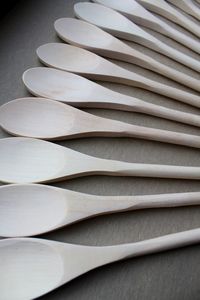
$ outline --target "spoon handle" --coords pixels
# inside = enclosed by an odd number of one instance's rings
[[[198,136],[177,132],[146,127],[129,124],[122,122],[113,120],[103,119],[101,123],[101,128],[98,123],[96,127],[93,128],[94,132],[101,134],[104,136],[108,135],[114,136],[131,137],[135,138],[151,140],[179,145],[187,146],[189,147],[200,148],[200,137]]]
[[[169,57],[182,64],[198,72],[200,72],[200,62],[197,60],[169,46],[156,38],[152,37],[154,36],[149,36],[149,39],[145,41],[146,40],[143,40],[143,44],[148,47],[149,47],[154,50]],[[133,39],[134,41],[134,36]]]
[[[175,207],[186,206],[199,205],[200,203],[200,192],[188,192],[186,193],[176,193],[164,194],[152,195],[148,195],[134,196],[135,200],[136,204],[135,203],[134,209],[154,208],[158,208]],[[126,209],[131,209],[131,207]]]
[[[154,116],[167,119],[170,120],[194,126],[200,127],[200,116],[198,115],[187,113],[184,112],[171,109],[161,106],[150,103],[144,102],[146,101],[141,101],[136,104],[134,108],[134,111]],[[127,102],[127,106],[123,109],[131,110],[131,103]],[[126,102],[126,98],[124,100],[125,104]],[[129,105],[130,105],[130,109],[129,109]]]
[[[99,104],[98,104],[100,108],[114,109],[128,111],[141,113],[158,117],[190,125],[200,127],[200,115],[193,114],[180,111],[172,109],[162,106],[151,103],[135,98],[126,95],[118,94],[118,93],[114,95],[114,98],[109,98],[109,94],[108,96],[108,100]],[[72,105],[80,107],[84,107],[85,105],[86,104],[82,103],[75,104],[69,101],[68,103]],[[96,107],[95,102],[94,103],[90,102],[90,106],[89,104],[88,107]]]
[[[94,158],[92,162],[92,159],[89,167],[88,165],[89,171],[87,174],[111,175],[112,176],[130,176],[143,177],[166,178],[186,179],[195,180],[200,180],[200,167],[194,167],[166,165],[151,164],[137,163],[131,163],[119,161],[109,160],[100,159]]]
[[[157,1],[151,0],[137,0],[138,2],[151,12],[159,14],[165,18],[166,18],[173,22],[178,24],[184,28],[191,32],[195,35],[200,38],[200,33],[199,26],[194,22],[176,9],[165,1],[161,0]]]
[[[125,211],[130,211],[143,209],[158,208],[165,208],[187,206],[200,205],[200,192],[190,192],[186,193],[176,193],[162,194],[150,195],[128,196],[100,196],[86,195],[82,195],[85,204],[82,211],[89,212],[96,215],[104,213],[111,213]],[[73,202],[72,205],[72,210],[74,204],[74,211],[77,204]]]
[[[139,54],[137,58],[136,57],[135,52],[132,48],[130,52],[129,50],[129,54],[124,53],[120,53],[120,59],[130,63],[134,63],[138,64],[138,60],[140,62],[139,65],[143,67],[156,72],[184,85],[199,92],[200,92],[200,80],[196,79],[193,77],[187,75],[164,64],[163,64],[156,60],[143,54]]]
[[[167,1],[181,9],[192,16],[199,20],[200,20],[200,11],[197,5],[195,5],[195,3],[191,1],[187,0],[177,1],[173,0],[169,0]]]
[[[186,246],[199,243],[200,241],[200,228],[196,228],[198,229],[194,229],[186,231],[170,234],[154,238],[134,243],[117,245],[115,246],[108,246],[103,248],[103,254],[107,254],[111,262],[132,257],[135,257],[150,254],[168,250]]]
[[[171,38],[197,53],[200,54],[200,43],[196,40],[190,37],[175,29],[171,26],[170,26],[166,23],[163,22],[164,27],[160,30],[161,33]],[[159,21],[161,21],[160,19]]]
[[[90,76],[91,79],[103,80],[107,80],[113,82],[115,82],[137,87],[148,90],[155,93],[183,102],[187,104],[195,106],[199,108],[200,106],[200,97],[194,94],[175,88],[158,82],[153,80],[151,80],[145,77],[121,68],[120,67],[120,71],[118,67],[118,72],[115,76],[113,75],[108,74],[102,75],[97,74],[93,75]]]

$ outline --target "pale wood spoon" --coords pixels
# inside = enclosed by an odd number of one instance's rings
[[[181,26],[195,35],[200,38],[200,33],[199,26],[184,14],[179,11],[173,6],[163,0],[137,0],[137,2],[144,6],[147,9],[154,13],[156,13],[169,20]]]
[[[177,166],[171,165],[146,164],[142,163],[132,163],[96,158],[56,144],[42,140],[29,138],[13,137],[9,138],[0,139],[0,181],[6,183],[32,183],[49,182],[90,175],[101,175],[124,176],[152,177],[169,178],[189,179],[200,180],[200,167]]]
[[[85,194],[59,188],[51,186],[35,184],[22,184],[12,185],[0,186],[0,237],[20,237],[37,235],[52,231],[57,229],[85,219],[104,214],[151,208],[161,208],[187,206],[200,205],[200,192],[176,193],[151,195],[123,196],[101,196]]]
[[[162,20],[151,13],[147,10],[135,0],[94,0],[92,1],[109,7],[114,9],[123,14],[134,22],[138,25],[144,26],[160,33],[166,36],[171,38],[194,51],[200,54],[200,42],[177,30]]]
[[[152,80],[123,68],[87,50],[74,46],[61,43],[51,43],[40,46],[37,50],[37,54],[40,60],[45,64],[52,67],[66,71],[77,73],[85,76],[92,79],[115,82],[128,85],[146,89],[156,93],[161,94],[174,99],[182,101],[191,105],[198,106],[199,108],[200,102],[200,96],[180,90]]]
[[[53,100],[42,98],[21,98],[9,102],[0,107],[0,126],[5,130],[13,135],[18,136],[37,138],[49,140],[56,140],[77,138],[84,137],[93,137],[97,136],[110,137],[127,137],[138,138],[176,144],[192,147],[200,148],[200,137],[198,136],[186,134],[178,132],[162,130],[148,127],[134,125],[114,120],[107,119],[90,114],[73,107]]]
[[[200,20],[200,10],[198,6],[194,4],[196,3],[190,0],[183,0],[179,1],[175,0],[166,0],[177,7],[181,9],[185,12],[199,20]]]
[[[193,89],[200,92],[200,81],[194,78],[165,65],[142,53],[130,47],[108,33],[102,30],[96,26],[90,23],[72,18],[61,18],[56,21],[54,25],[56,31],[59,37],[70,44],[84,48],[103,56],[116,59],[137,65],[153,71],[165,76]]]
[[[0,287],[2,300],[28,300],[37,298],[53,290],[75,278],[95,268],[120,260],[154,253],[199,243],[200,241],[200,228],[190,230],[171,234],[133,243],[108,246],[90,246],[71,244],[41,239],[31,238],[17,238],[0,240],[0,264],[1,268],[0,277]]]
[[[132,22],[127,18],[118,12],[112,9],[102,5],[94,3],[84,2],[74,4],[74,11],[77,17],[94,24],[98,26],[112,34],[118,37],[135,42],[169,57],[190,68],[200,73],[200,62],[197,60],[175,49],[148,33]]]
[[[23,77],[23,81],[27,89],[34,95],[56,100],[78,107],[101,108],[121,110],[127,111],[138,112],[160,117],[174,121],[200,127],[200,116],[171,109],[143,101],[138,98],[132,97],[113,91],[85,78],[75,74],[51,68],[41,67],[34,68],[31,68],[24,72]],[[200,107],[200,99],[196,106]]]

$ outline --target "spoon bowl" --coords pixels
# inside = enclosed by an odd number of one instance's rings
[[[56,20],[54,24],[54,28],[55,28],[57,34],[64,40],[70,43],[72,40],[74,45],[79,46],[80,44],[84,44],[87,42],[92,47],[96,49],[101,48],[110,48],[110,46],[112,50],[112,45],[115,41],[116,46],[120,45],[123,50],[123,44],[125,49],[126,48],[130,48],[124,44],[114,37],[110,34],[109,34],[98,27],[90,23],[73,18],[61,18],[57,20]]]
[[[21,300],[34,299],[56,288],[60,285],[63,275],[64,265],[60,254],[57,252],[52,243],[44,242],[38,242],[34,239],[30,240],[23,239],[19,240],[15,239],[6,239],[0,241],[0,266],[1,264],[0,281],[1,297],[5,300]]]
[[[32,68],[25,71],[22,78],[24,83],[26,87],[32,94],[36,96],[43,97],[60,101],[73,105],[78,106],[82,106],[97,107],[95,106],[91,106],[95,103],[97,103],[93,105],[98,105],[98,103],[104,102],[107,98],[112,99],[117,99],[117,94],[119,99],[122,95],[114,92],[98,84],[78,75],[64,71],[59,70],[51,68],[41,67],[35,67],[37,68]]]
[[[69,192],[68,198],[64,190],[48,186],[42,185],[26,185],[8,185],[0,187],[0,205],[1,209],[0,214],[0,237],[28,236],[35,235],[50,231],[58,227],[62,227],[62,223],[68,213],[68,207],[73,200],[73,191],[71,197]]]
[[[99,56],[93,53],[80,48],[69,45],[67,45],[60,43],[50,43],[40,46],[37,50],[37,54],[40,60],[44,63],[49,66],[55,67],[62,70],[67,70],[71,72],[83,74],[88,73],[95,74],[96,71],[100,71],[107,62],[106,60],[102,63],[102,58]]]
[[[85,115],[81,111],[72,107],[68,105],[65,105],[55,101],[41,98],[20,98],[7,103],[0,107],[0,124],[3,129],[12,134],[18,136],[29,136],[38,138],[49,139],[63,138],[66,136],[76,134],[77,129],[82,125],[79,122],[82,114]],[[15,116],[13,119],[13,115]]]

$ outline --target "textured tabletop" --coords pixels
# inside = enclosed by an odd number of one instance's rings
[[[49,294],[40,298],[51,300],[93,300],[97,299],[108,300],[195,300],[200,299],[200,245],[185,248],[116,263],[90,272]],[[40,65],[35,52],[36,48],[42,44],[55,41],[60,41],[55,34],[53,24],[57,18],[69,16],[73,17],[73,4],[79,1],[63,0],[24,0],[19,2],[1,21],[0,28],[0,103],[2,104],[16,98],[29,95],[22,83],[21,77],[23,72],[28,68]],[[93,218],[42,236],[42,238],[65,242],[89,245],[108,245],[132,242],[180,231],[200,227],[200,207],[187,207],[183,208],[163,209],[155,209],[109,215]],[[104,158],[122,160],[130,162],[200,166],[200,150],[161,143],[127,138],[87,138],[60,142],[60,144],[93,156]],[[130,178],[98,176],[93,176],[56,183],[55,186],[92,194],[107,195],[121,195],[150,194],[192,191],[200,191],[200,182],[195,181],[142,178]],[[123,121],[130,123],[200,135],[200,129],[140,114],[100,109],[86,109],[93,114]],[[112,89],[128,95],[132,95],[149,102],[184,111],[200,114],[199,110],[164,97],[140,89],[102,82],[101,84]],[[160,61],[194,77],[199,78],[198,74],[165,57],[136,44],[132,43],[126,43],[134,48],[146,53]],[[159,75],[136,66],[116,61],[119,65],[159,81],[178,87],[175,83]],[[152,31],[146,30],[176,48],[198,59],[200,56],[183,47],[179,44]],[[0,138],[9,136],[1,130]],[[178,30],[183,31],[180,27],[176,26]],[[181,85],[181,89],[188,90]]]

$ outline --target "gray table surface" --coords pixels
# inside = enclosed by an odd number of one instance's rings
[[[40,298],[44,299],[93,300],[97,299],[112,300],[122,299],[157,300],[195,300],[200,299],[200,245],[199,245],[125,261],[106,266],[88,273],[76,279],[59,289]],[[54,32],[53,23],[57,18],[68,16],[72,17],[75,0],[42,0],[31,0],[27,1],[20,1],[2,20],[0,26],[0,38],[1,42],[0,53],[0,103],[2,104],[13,99],[29,95],[22,83],[21,77],[23,72],[28,68],[40,65],[35,53],[36,48],[42,44],[54,41],[60,41]],[[200,227],[200,207],[184,207],[186,208],[148,210],[97,217],[42,236],[43,238],[66,242],[89,245],[107,245],[132,242],[180,231]],[[125,138],[87,138],[60,142],[58,143],[88,154],[104,158],[110,158],[132,162],[200,166],[200,151],[196,149],[147,141]],[[93,194],[110,195],[126,195],[194,191],[200,191],[200,182],[196,181],[172,180],[144,178],[130,178],[98,176],[93,176],[56,183],[55,186]],[[140,114],[98,109],[87,109],[97,115],[120,120],[130,123],[200,135],[200,129]],[[200,114],[199,110],[161,96],[139,89],[125,86],[118,84],[100,83],[105,86],[122,93],[135,96],[150,102],[181,110]],[[132,47],[146,53],[164,63],[194,77],[199,78],[198,74],[165,57],[136,44],[128,43]],[[163,77],[139,67],[116,61],[119,65],[154,79],[185,90],[187,89]],[[198,59],[199,56],[171,40],[162,36],[157,33],[146,29],[149,32],[176,48]],[[9,136],[1,130],[0,138]],[[176,26],[177,30],[184,31],[181,27]]]

